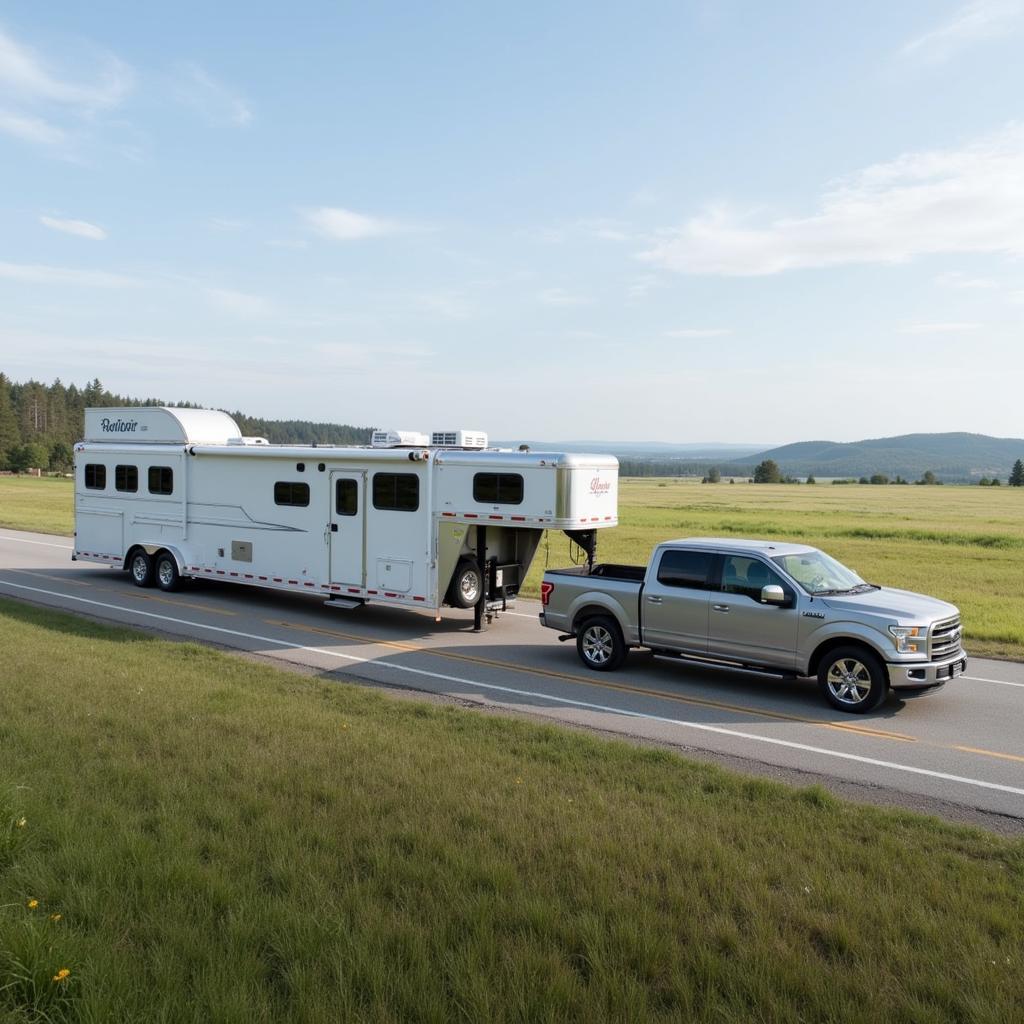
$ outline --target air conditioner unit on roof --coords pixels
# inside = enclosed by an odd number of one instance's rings
[[[430,443],[428,435],[422,432],[390,430],[374,430],[371,437],[371,446],[375,448],[418,447],[426,447]]]
[[[431,435],[431,445],[435,447],[445,447],[475,449],[485,449],[488,444],[488,436],[485,432],[466,430],[457,430],[453,431],[434,431]]]

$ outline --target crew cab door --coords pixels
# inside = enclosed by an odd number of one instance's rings
[[[795,669],[800,614],[795,589],[768,562],[754,557],[726,553],[722,557],[719,576],[714,590],[710,592],[708,653],[712,656],[741,661],[787,670]],[[761,589],[767,585],[781,586],[787,597],[785,606],[761,603]]]
[[[654,556],[658,563],[650,567],[641,597],[641,631],[643,644],[652,648],[695,653],[706,653],[708,641],[710,582],[714,577],[716,557],[713,552],[682,549],[664,549]]]
[[[366,473],[361,471],[336,471],[331,473],[331,507],[329,523],[330,561],[330,579],[332,583],[349,585],[361,588],[365,587],[365,491]]]

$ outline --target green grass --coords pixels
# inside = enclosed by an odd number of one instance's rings
[[[606,561],[645,563],[653,546],[661,540],[686,536],[742,536],[798,540],[823,548],[871,581],[937,596],[958,605],[963,615],[969,652],[1024,659],[1024,488],[1010,488],[829,485],[702,485],[693,480],[671,481],[624,479],[620,485],[620,527],[599,533],[599,558]],[[71,481],[0,477],[0,526],[64,534],[72,533],[72,493]],[[543,568],[568,565],[568,540],[560,534],[547,534],[522,594],[536,598]]]
[[[408,701],[263,666],[192,644],[175,644],[0,600],[4,682],[0,690],[0,1021],[110,1022],[567,1021],[1006,1021],[1017,1019],[1024,994],[1024,844],[917,816],[845,804],[817,788],[796,790],[646,750],[533,724]]]

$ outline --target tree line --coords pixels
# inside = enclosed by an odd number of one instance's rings
[[[57,472],[69,472],[73,463],[73,447],[84,435],[84,412],[85,408],[165,406],[180,408],[202,408],[199,404],[185,401],[168,402],[158,398],[139,399],[110,392],[97,378],[82,387],[74,384],[65,385],[59,378],[49,385],[33,380],[23,383],[14,382],[0,372],[0,470],[22,471],[35,468]],[[235,410],[231,414],[244,435],[265,437],[272,443],[313,444],[368,444],[371,428],[296,420],[272,420],[248,416]]]

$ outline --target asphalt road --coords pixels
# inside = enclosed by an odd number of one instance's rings
[[[597,674],[582,668],[572,643],[559,643],[555,633],[538,626],[536,602],[523,601],[479,636],[472,632],[472,612],[447,610],[440,624],[428,613],[371,605],[351,612],[326,608],[319,599],[215,582],[197,582],[174,594],[134,588],[126,573],[96,565],[71,562],[69,539],[0,529],[0,595],[261,656],[281,665],[355,681],[399,688],[672,747],[742,769],[805,784],[817,782],[842,795],[877,803],[915,808],[1011,834],[1024,834],[1024,664],[971,658],[967,674],[933,694],[903,701],[894,696],[866,717],[840,715],[825,705],[813,680],[787,680],[731,670],[667,662],[635,651],[617,673]]]

